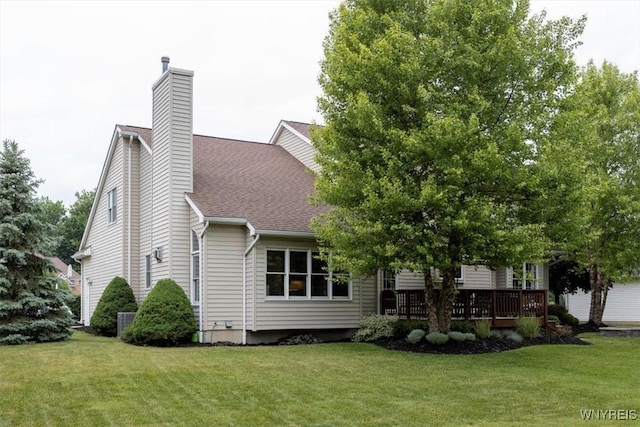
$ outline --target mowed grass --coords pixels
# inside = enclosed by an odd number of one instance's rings
[[[469,356],[416,354],[386,350],[370,344],[344,343],[292,346],[167,348],[137,347],[125,344],[117,339],[103,338],[77,332],[66,342],[0,348],[0,425],[69,426],[191,425],[198,426],[358,426],[484,425],[488,426],[543,425],[565,426],[583,424],[579,411],[586,409],[640,410],[640,338],[605,338],[595,334],[585,335],[591,346],[536,346],[502,353]]]

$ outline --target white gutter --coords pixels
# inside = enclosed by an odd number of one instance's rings
[[[247,256],[253,249],[259,240],[260,238],[260,234],[255,234],[255,238],[247,248],[243,255],[243,288],[242,293],[243,297],[243,309],[242,332],[242,344],[246,346],[247,315],[247,276],[246,272],[247,268],[246,263]],[[250,234],[253,235],[253,233]]]
[[[204,342],[203,332],[204,328],[203,313],[203,307],[204,303],[203,299],[204,295],[203,289],[204,285],[202,278],[203,278],[202,272],[204,268],[204,264],[203,260],[204,256],[205,240],[205,233],[209,226],[209,221],[206,221],[202,232],[199,237],[201,247],[199,252],[200,262],[200,271],[197,273],[200,275],[199,280],[199,306],[198,310],[199,314],[199,342],[202,343]]]

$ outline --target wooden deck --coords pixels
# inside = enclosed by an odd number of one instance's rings
[[[541,325],[547,325],[547,312],[548,290],[524,290],[502,289],[473,290],[460,289],[457,294],[453,309],[452,318],[458,320],[466,320],[472,322],[483,319],[490,319],[493,327],[513,327],[518,317],[534,315],[539,318]],[[421,290],[399,290],[395,291],[382,291],[380,298],[381,314],[396,315],[401,318],[412,319],[426,318],[425,292]]]

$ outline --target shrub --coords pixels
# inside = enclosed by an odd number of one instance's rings
[[[80,319],[81,301],[81,296],[78,295],[73,297],[73,299],[68,305],[69,308],[73,314],[76,320]]]
[[[503,332],[501,330],[497,329],[492,329],[494,330],[491,330],[490,336],[494,338],[503,338],[504,336]]]
[[[368,342],[375,341],[381,338],[394,336],[394,325],[398,320],[396,316],[389,316],[377,314],[370,314],[363,317],[360,322],[360,329],[353,335],[353,340],[359,342]]]
[[[117,316],[118,312],[136,312],[137,308],[137,304],[132,291],[126,280],[121,277],[115,277],[106,287],[98,303],[90,320],[90,326],[99,335],[115,337],[117,334]]]
[[[451,322],[450,332],[451,331],[455,331],[464,333],[471,332],[473,328],[470,322],[465,320],[455,320]]]
[[[132,323],[123,333],[123,340],[128,343],[138,345],[171,346],[190,342],[193,335],[197,330],[192,307],[190,302],[182,288],[174,281],[170,279],[164,279],[157,282],[141,305]]]
[[[476,341],[476,335],[473,333],[469,332],[464,334],[467,341]]]
[[[565,307],[557,304],[548,304],[547,314],[553,316],[557,316],[560,322],[563,324],[569,325],[574,327],[579,325],[579,320],[575,317],[569,313]]]
[[[427,334],[425,338],[430,344],[437,345],[442,345],[449,341],[449,335],[438,332],[433,332],[428,334]]]
[[[398,338],[402,338],[407,336],[412,331],[416,329],[428,330],[428,325],[425,320],[405,319],[400,319],[393,323],[393,336]]]
[[[507,339],[509,339],[515,342],[521,342],[523,339],[522,335],[521,335],[517,332],[513,330],[507,330],[503,332],[502,331],[502,336]]]
[[[552,321],[558,323],[560,323],[558,316],[552,315],[547,315],[548,321]]]
[[[449,331],[448,334],[449,338],[457,342],[462,342],[466,340],[465,333],[457,331]]]
[[[417,344],[426,334],[425,330],[419,329],[415,329],[409,333],[406,339],[409,343],[413,344]]]
[[[483,319],[479,321],[478,321],[475,326],[475,332],[479,339],[484,339],[488,338],[491,334],[491,321],[487,319]]]
[[[534,338],[538,336],[539,332],[539,325],[538,318],[534,316],[524,316],[516,319],[515,324],[517,332],[524,337],[529,338]]]

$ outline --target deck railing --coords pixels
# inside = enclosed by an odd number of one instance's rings
[[[506,327],[513,326],[516,318],[524,316],[537,316],[542,324],[547,324],[547,301],[548,295],[546,290],[525,290],[503,289],[482,290],[460,289],[457,293],[453,308],[452,318],[473,321],[484,319],[490,319],[493,327]],[[396,291],[384,291],[381,295],[381,314],[396,314],[401,318],[426,318],[425,294],[423,290],[398,290]]]

